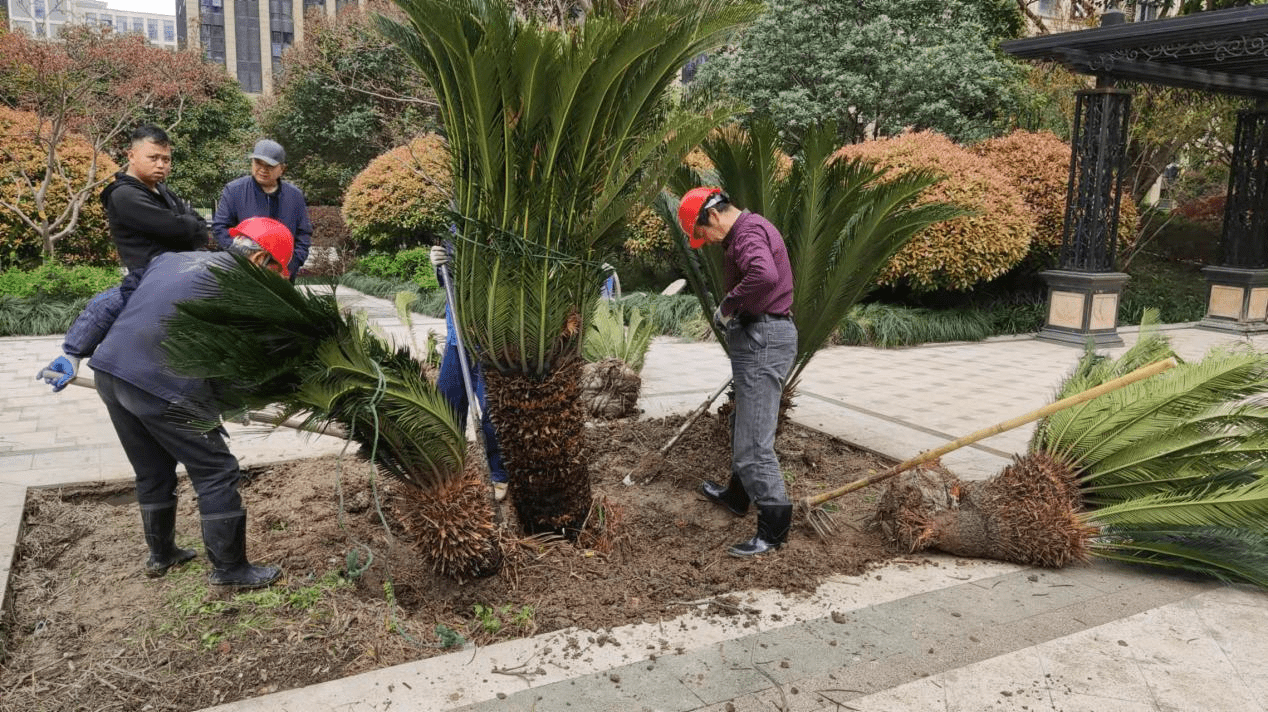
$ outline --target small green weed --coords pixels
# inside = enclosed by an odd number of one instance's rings
[[[206,579],[207,565],[196,559],[185,566],[171,571],[166,578],[168,584],[167,599],[172,616],[158,626],[158,633],[195,637],[204,648],[211,648],[223,641],[254,631],[268,630],[284,626],[290,613],[301,613],[310,618],[319,618],[327,614],[323,602],[331,592],[352,584],[336,572],[329,572],[310,583],[295,586],[277,585],[261,590],[241,592],[224,599],[212,596]]]
[[[505,604],[499,607],[489,605],[475,604],[473,607],[476,620],[481,629],[490,634],[496,633],[506,627],[511,627],[519,629],[530,628],[533,620],[534,612],[532,606],[524,605],[517,610],[513,604]]]

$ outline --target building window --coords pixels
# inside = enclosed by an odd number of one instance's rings
[[[145,31],[144,22],[144,18],[133,18],[132,23],[132,29],[135,33],[144,35]]]
[[[1158,4],[1151,2],[1137,2],[1135,6],[1135,21],[1144,21],[1153,20],[1158,18]]]
[[[154,18],[149,18],[147,21],[147,37],[152,41],[158,41],[158,20]]]
[[[109,15],[102,15],[100,18],[100,25],[104,27],[113,27],[112,17]]]
[[[175,26],[173,21],[164,21],[164,41],[170,43],[175,42]]]
[[[97,17],[96,13],[85,13],[85,20],[86,24],[93,25],[97,23]]]
[[[239,83],[243,90],[252,93],[259,93],[263,91],[262,47],[261,28],[258,0],[234,0],[235,19],[236,73]]]
[[[44,0],[35,0],[34,7],[34,19],[41,20],[45,18],[46,9]],[[39,23],[35,24],[39,27]]]

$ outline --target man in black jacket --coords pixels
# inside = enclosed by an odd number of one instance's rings
[[[133,131],[127,157],[127,168],[118,172],[114,180],[102,191],[101,200],[107,214],[110,232],[124,266],[129,270],[131,279],[125,280],[125,291],[130,291],[151,259],[162,252],[188,251],[205,248],[208,243],[208,229],[205,221],[189,204],[170,191],[164,182],[172,169],[171,142],[165,131],[152,125],[144,125]]]

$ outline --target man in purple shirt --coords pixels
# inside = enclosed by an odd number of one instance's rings
[[[725,293],[712,318],[726,336],[731,357],[735,406],[732,428],[732,474],[727,487],[707,480],[699,488],[707,498],[739,516],[746,514],[750,501],[758,506],[758,525],[756,537],[728,548],[728,554],[738,557],[754,556],[779,548],[787,539],[793,511],[773,445],[784,381],[793,363],[797,345],[797,330],[792,318],[793,278],[787,250],[780,232],[762,216],[736,208],[722,189],[704,187],[691,190],[682,198],[678,218],[692,248],[720,244],[725,251]]]

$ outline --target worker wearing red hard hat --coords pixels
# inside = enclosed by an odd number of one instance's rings
[[[59,391],[75,376],[80,358],[91,357],[96,387],[135,473],[137,498],[149,555],[144,572],[154,578],[195,557],[195,551],[175,546],[177,464],[184,465],[196,492],[205,552],[213,567],[208,578],[213,585],[249,588],[270,585],[282,574],[277,567],[250,565],[246,555],[246,515],[238,489],[240,465],[227,446],[223,428],[208,425],[219,421],[213,383],[172,372],[163,346],[169,320],[176,315],[179,302],[206,296],[220,288],[214,271],[240,268],[234,253],[253,265],[286,277],[294,242],[287,227],[270,218],[251,218],[232,228],[231,254],[203,251],[162,253],[152,257],[132,294],[123,301],[117,287],[94,297],[67,332],[62,355],[37,375]]]
[[[784,380],[792,366],[797,347],[797,330],[792,318],[793,276],[786,247],[780,231],[762,216],[737,208],[719,187],[699,187],[686,192],[680,203],[677,218],[693,249],[718,244],[725,252],[725,295],[712,316],[715,324],[726,336],[731,359],[735,407],[732,426],[732,474],[726,486],[707,480],[699,488],[706,498],[739,516],[745,515],[751,501],[758,509],[757,535],[751,539],[729,547],[728,554],[741,558],[775,550],[786,542],[793,512],[773,444]]]

